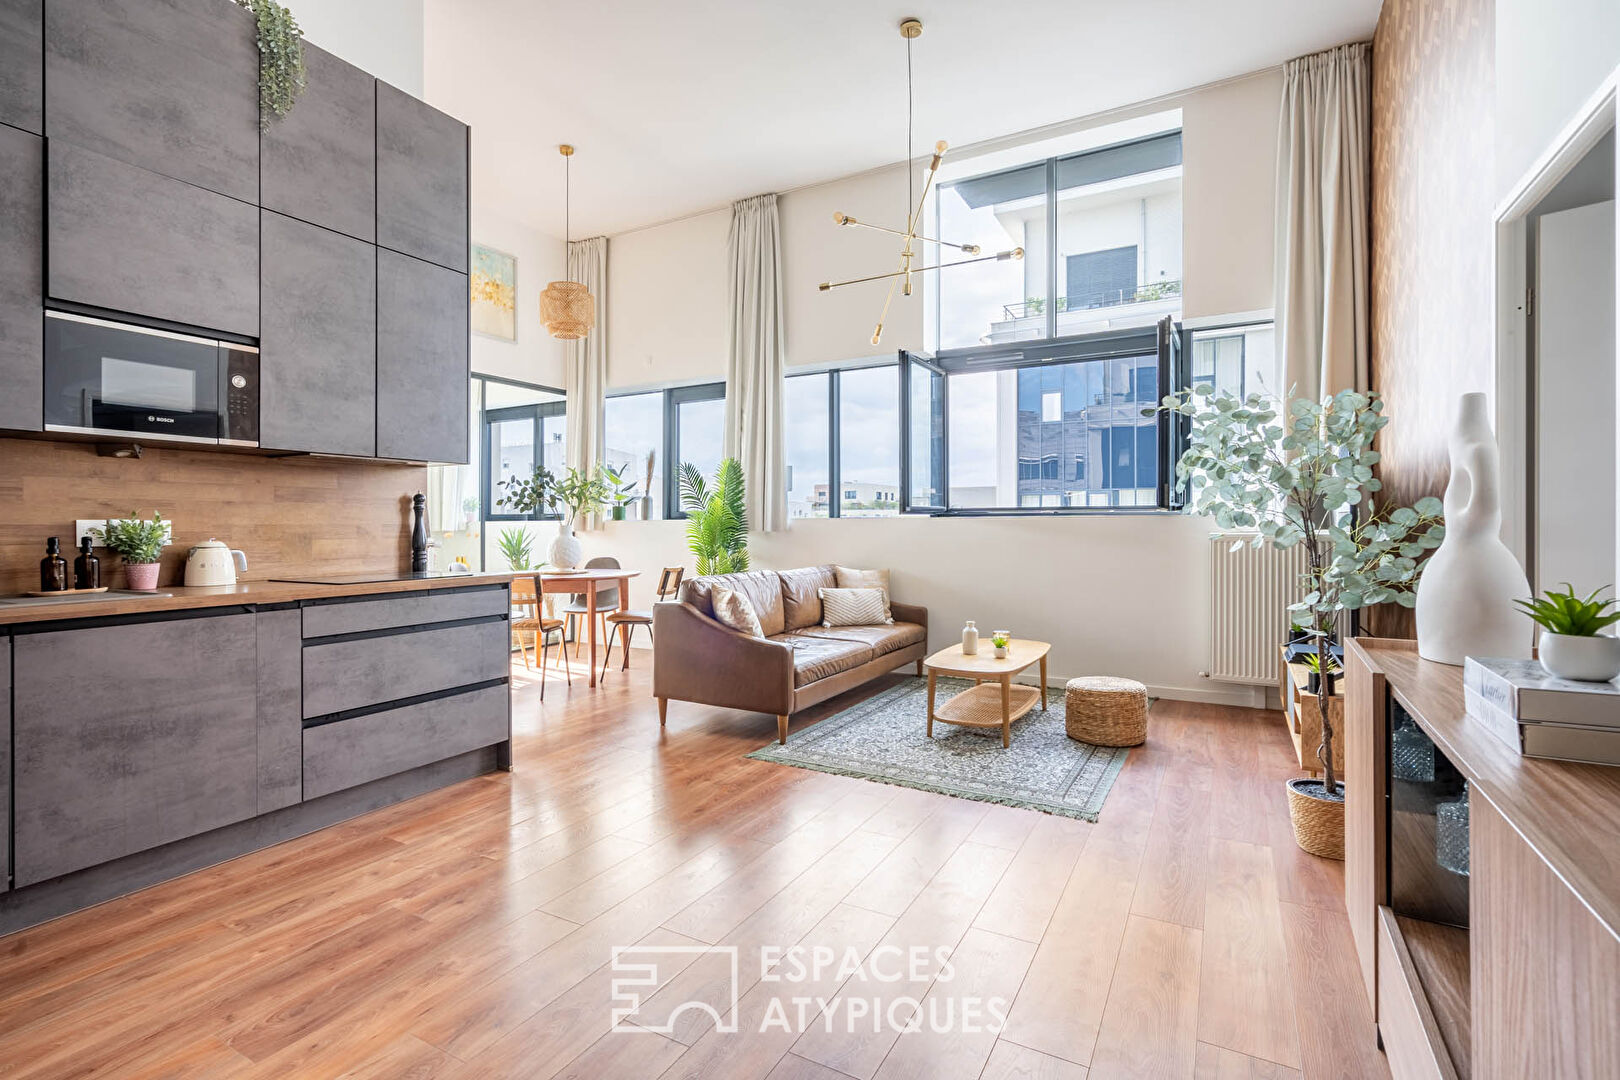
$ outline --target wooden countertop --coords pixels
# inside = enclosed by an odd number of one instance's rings
[[[233,586],[195,587],[174,586],[158,588],[170,596],[129,597],[14,606],[0,605],[0,627],[65,620],[141,614],[151,612],[238,605],[275,604],[322,598],[459,588],[508,582],[520,575],[512,572],[489,572],[436,578],[340,584],[311,584],[274,581],[239,583]]]
[[[1455,766],[1469,779],[1472,789],[1483,795],[1616,937],[1620,937],[1620,767],[1570,763],[1521,756],[1465,713],[1462,668],[1421,660],[1412,641],[1362,638],[1350,642],[1374,673],[1383,673],[1396,697]]]

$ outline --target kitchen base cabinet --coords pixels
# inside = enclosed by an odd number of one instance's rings
[[[510,629],[505,617],[495,617],[475,622],[437,626],[403,632],[392,631],[306,646],[303,653],[303,712],[307,720],[505,678],[508,674]]]
[[[301,614],[295,606],[281,609],[256,612],[256,721],[257,755],[256,809],[259,814],[297,803],[303,798],[302,774],[301,659]]]
[[[14,863],[17,888],[246,819],[256,814],[256,616],[242,612],[17,635],[14,641]]]
[[[504,742],[509,736],[509,687],[503,684],[306,728],[303,747],[305,798],[314,798],[438,760],[447,754],[470,751]]]
[[[11,707],[10,678],[12,667],[10,638],[0,638],[0,893],[9,890],[11,883],[10,871],[11,812]]]

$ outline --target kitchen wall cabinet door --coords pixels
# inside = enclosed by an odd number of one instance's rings
[[[0,0],[0,122],[37,134],[43,134],[43,66],[42,43],[43,0]]]
[[[226,0],[45,0],[46,135],[255,205],[258,201],[259,156],[258,59],[254,15]]]
[[[259,334],[259,211],[253,206],[53,139],[48,141],[48,175],[46,191],[48,294],[52,298],[167,320],[204,329],[255,337]]]
[[[36,431],[42,430],[43,318],[44,274],[42,231],[44,170],[42,138],[20,130],[0,126],[0,429]]]
[[[253,613],[234,613],[26,634],[14,638],[14,884],[18,888],[252,817],[256,811],[256,633]]]
[[[290,113],[272,123],[261,137],[261,207],[372,242],[376,234],[376,198],[375,79],[369,74],[306,42],[303,47],[307,84]]]
[[[372,457],[376,452],[377,249],[348,236],[263,210],[260,355],[261,375],[260,445],[266,448]]]
[[[468,462],[469,331],[467,275],[378,248],[377,457],[464,464]]]
[[[377,244],[463,273],[468,270],[468,128],[456,119],[379,80],[376,87],[377,205]]]

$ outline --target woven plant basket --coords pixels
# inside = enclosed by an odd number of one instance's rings
[[[1314,797],[1296,789],[1296,784],[1303,782],[1322,786],[1319,779],[1307,777],[1294,777],[1287,782],[1290,815],[1296,842],[1300,848],[1314,855],[1342,861],[1344,857],[1344,815],[1343,782],[1340,783],[1341,798],[1337,800]]]
[[[1147,738],[1147,695],[1145,686],[1133,680],[1104,676],[1071,678],[1066,685],[1065,702],[1065,730],[1071,739],[1097,746],[1124,747],[1141,745]]]

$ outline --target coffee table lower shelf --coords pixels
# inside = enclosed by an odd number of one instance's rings
[[[956,695],[936,707],[932,719],[966,727],[1001,729],[1020,718],[1041,702],[1042,694],[1037,688],[1014,684],[1010,688],[1010,709],[1004,714],[1003,709],[1002,686],[997,682],[981,684]]]

